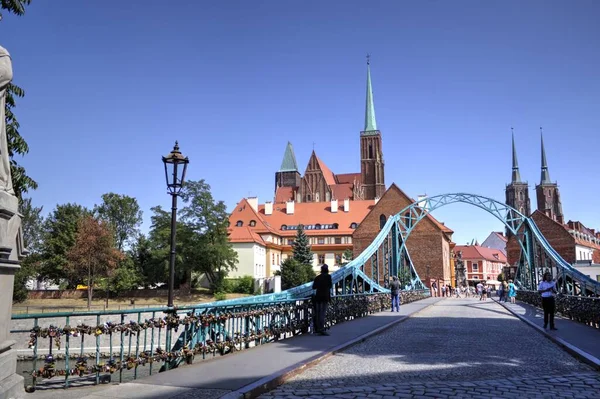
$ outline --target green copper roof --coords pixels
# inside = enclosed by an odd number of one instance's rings
[[[541,183],[539,184],[551,184],[546,158],[543,137],[542,129],[540,127],[541,137]]]
[[[514,131],[512,134],[512,183],[519,183],[521,180],[518,163],[516,150],[514,138]],[[512,127],[511,130],[512,132]]]
[[[294,171],[298,171],[298,168],[295,156],[291,142],[288,142],[287,145],[282,162],[279,172]]]
[[[365,124],[364,131],[376,131],[377,129],[375,114],[373,97],[371,80],[370,69],[370,63],[371,62],[367,61],[367,86],[366,101],[365,120]]]

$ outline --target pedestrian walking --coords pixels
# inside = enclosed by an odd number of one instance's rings
[[[509,280],[508,285],[508,296],[510,299],[510,303],[514,304],[515,303],[516,295],[516,287],[512,280]]]
[[[395,310],[399,313],[400,305],[400,284],[397,276],[393,276],[393,279],[390,285],[391,295],[391,303],[392,307],[391,311],[394,312]]]
[[[446,296],[446,291],[447,287],[444,285],[442,285],[441,288],[441,296],[444,297]]]
[[[544,323],[543,328],[546,329],[550,324],[550,330],[556,330],[554,321],[555,305],[555,299],[554,294],[557,293],[556,286],[556,281],[552,279],[551,273],[547,272],[544,275],[544,279],[539,283],[538,287],[538,291],[541,295],[542,299],[542,305],[544,312]]]
[[[433,297],[436,297],[437,295],[437,287],[438,289],[436,282],[434,281],[431,285]]]
[[[333,287],[331,275],[329,274],[328,265],[324,263],[321,267],[321,274],[317,276],[314,280],[312,289],[316,290],[314,297],[313,295],[315,318],[314,316],[315,328],[315,332],[325,336],[329,335],[325,328],[326,316],[328,305],[331,299],[331,290]]]

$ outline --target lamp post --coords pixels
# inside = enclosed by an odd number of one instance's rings
[[[176,244],[176,222],[177,198],[183,186],[187,167],[189,161],[187,157],[183,156],[179,150],[178,142],[176,141],[173,149],[166,157],[162,157],[165,169],[165,174],[168,191],[172,198],[172,210],[171,227],[170,248],[169,271],[168,300],[167,307],[173,307],[173,298],[174,284],[175,266]]]

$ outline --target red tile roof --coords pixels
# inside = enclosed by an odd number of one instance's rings
[[[320,224],[320,226],[338,224],[338,229],[305,229],[306,234],[310,236],[334,236],[351,235],[355,229],[351,228],[352,223],[360,224],[366,216],[375,205],[373,200],[363,201],[350,201],[350,207],[349,212],[344,212],[343,207],[344,201],[339,201],[338,213],[331,213],[330,202],[294,203],[294,213],[289,216],[286,212],[286,204],[273,203],[273,211],[272,215],[265,215],[265,204],[258,205],[258,212],[254,211],[246,199],[242,199],[229,216],[230,226],[228,230],[231,242],[259,242],[254,234],[261,233],[272,233],[282,237],[293,237],[296,233],[296,229],[282,230],[282,226],[313,225]],[[254,227],[250,227],[251,220],[256,223]],[[243,224],[237,227],[238,222]]]
[[[336,184],[333,186],[331,186],[332,194],[332,198],[337,200],[342,201],[346,199],[352,199],[353,197],[353,185],[351,184]]]
[[[338,184],[349,184],[360,183],[362,178],[361,173],[348,173],[344,174],[339,174],[335,175]]]
[[[496,249],[483,247],[474,245],[464,246],[458,245],[454,248],[454,252],[462,251],[462,259],[466,259],[470,260],[475,259],[484,259],[489,261],[506,263],[507,259],[505,255],[500,251]]]
[[[328,186],[331,186],[336,184],[335,176],[332,172],[322,160],[315,154],[319,167],[321,170],[324,177],[325,181]]]

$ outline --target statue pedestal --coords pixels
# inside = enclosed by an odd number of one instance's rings
[[[10,349],[15,342],[10,340],[9,329],[12,312],[12,299],[14,283],[14,274],[19,268],[19,261],[23,254],[23,245],[21,229],[21,219],[18,213],[18,201],[15,196],[4,191],[0,191],[0,399],[19,398],[24,396],[23,376],[16,374],[17,359],[15,350]]]

